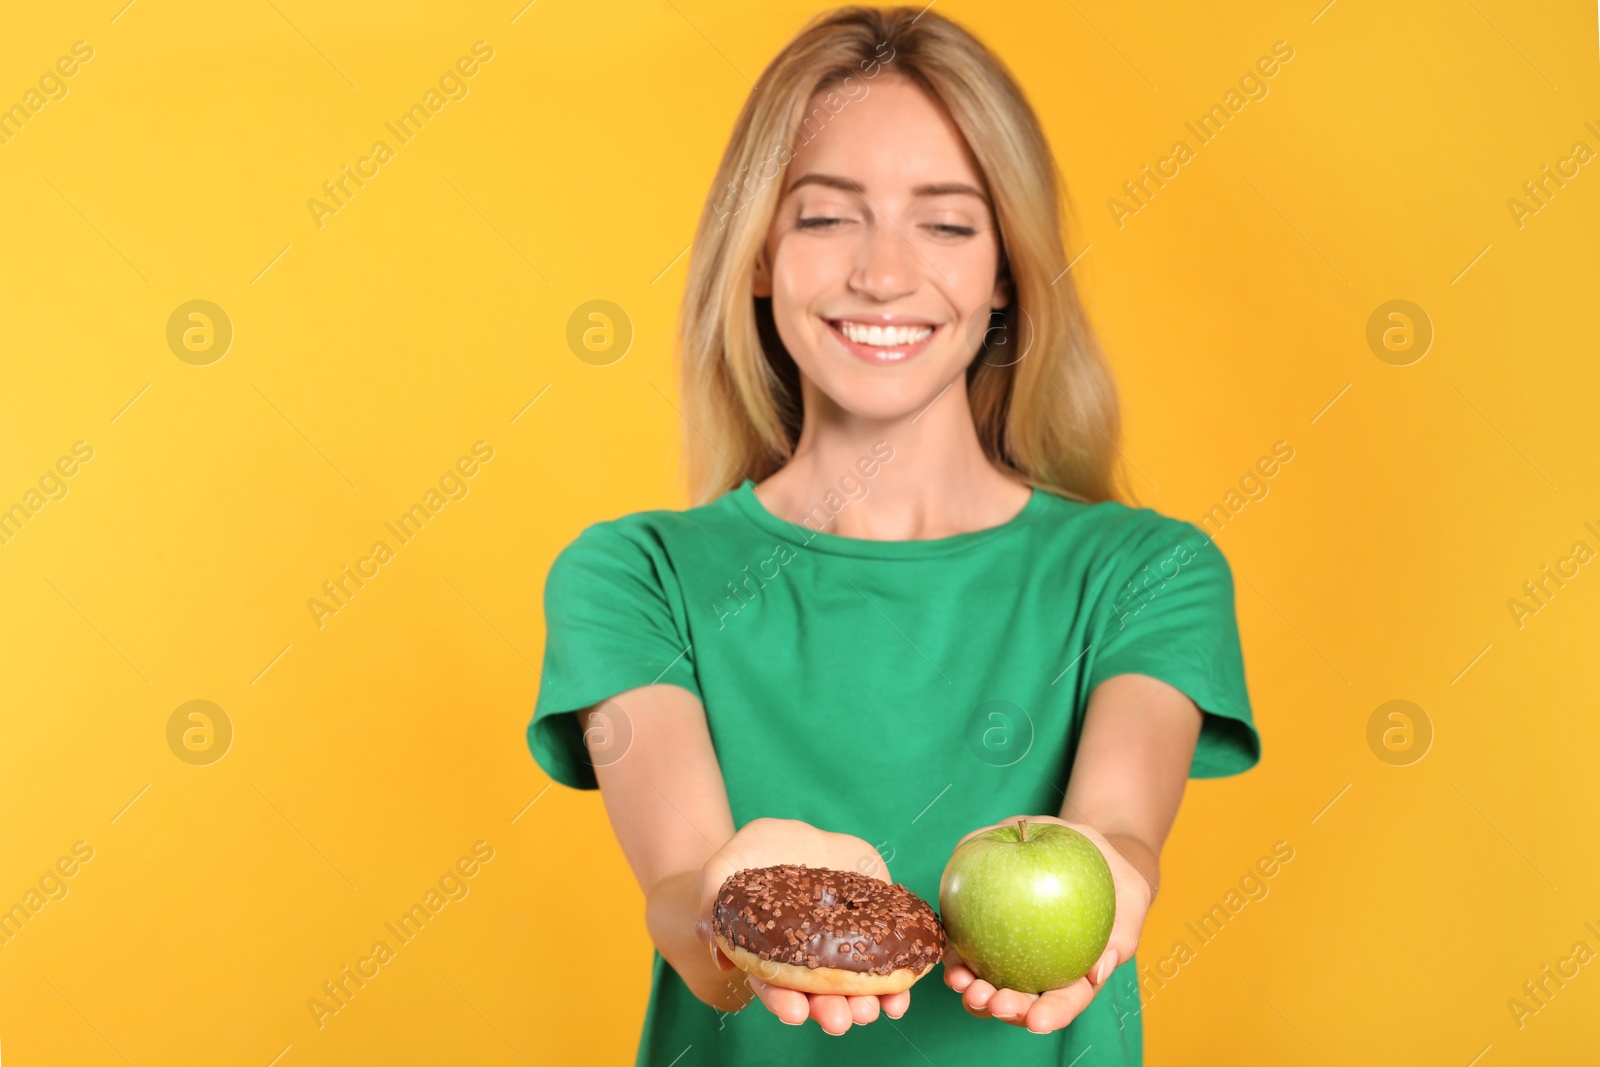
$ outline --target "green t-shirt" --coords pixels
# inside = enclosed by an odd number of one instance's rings
[[[1194,525],[1114,502],[1086,505],[1037,489],[1018,516],[999,526],[932,540],[874,541],[818,532],[769,513],[748,481],[702,507],[642,512],[588,526],[554,561],[546,583],[543,680],[527,735],[536,762],[555,780],[576,788],[597,788],[574,712],[632,688],[654,683],[678,685],[701,698],[724,777],[735,828],[759,817],[791,818],[876,845],[893,878],[937,908],[939,878],[957,840],[971,830],[1019,814],[1059,814],[1091,691],[1110,676],[1135,672],[1165,681],[1188,695],[1206,714],[1190,774],[1201,779],[1243,772],[1260,760],[1260,739],[1252,722],[1235,615],[1231,570],[1220,550]],[[697,999],[658,953],[637,1062],[641,1065],[956,1063],[1106,1067],[1143,1062],[1136,960],[1127,961],[1069,1028],[1046,1035],[967,1014],[937,967],[914,987],[909,1012],[830,1036],[813,1022],[787,1027],[758,1003],[725,1016]],[[823,509],[841,511],[850,501],[831,493]]]

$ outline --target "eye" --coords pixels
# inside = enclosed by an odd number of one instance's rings
[[[971,237],[978,231],[971,227],[952,224],[930,224],[927,228],[942,236]]]
[[[795,225],[797,229],[807,230],[831,228],[835,224],[841,223],[847,220],[835,217],[822,217],[807,217],[798,219]]]

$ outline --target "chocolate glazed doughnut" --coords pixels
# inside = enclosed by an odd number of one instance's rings
[[[716,896],[713,927],[717,944],[736,966],[773,985],[807,992],[852,995],[885,995],[906,990],[943,958],[947,935],[932,908],[902,885],[851,872],[794,864],[740,870],[725,880]]]

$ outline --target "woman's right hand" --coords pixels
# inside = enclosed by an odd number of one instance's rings
[[[825,831],[799,820],[760,818],[745,824],[704,864],[701,874],[701,904],[695,926],[697,938],[706,945],[718,967],[725,972],[736,967],[716,944],[712,921],[716,895],[725,879],[738,870],[788,864],[852,871],[890,882],[888,868],[875,848],[859,837]],[[744,980],[766,1008],[786,1024],[800,1025],[812,1017],[828,1034],[842,1034],[852,1025],[873,1022],[881,1012],[896,1020],[909,1008],[910,990],[884,996],[860,995],[812,994],[773,985],[747,973]]]

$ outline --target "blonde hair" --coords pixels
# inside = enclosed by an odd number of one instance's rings
[[[766,67],[740,111],[696,231],[677,337],[685,421],[685,460],[692,504],[705,503],[749,478],[759,482],[786,464],[797,444],[802,418],[798,371],[772,325],[770,301],[752,296],[752,267],[768,233],[797,136],[810,140],[844,104],[804,113],[814,94],[890,71],[908,77],[947,110],[972,151],[989,188],[1000,236],[1000,272],[1010,277],[1012,298],[993,323],[967,373],[969,405],[987,459],[1025,484],[1087,502],[1119,498],[1113,483],[1120,423],[1114,383],[1067,267],[1058,206],[1066,191],[1036,116],[1004,64],[964,28],[928,10],[851,6],[816,16]],[[996,328],[1007,343],[1025,345],[1023,358],[989,362]]]

